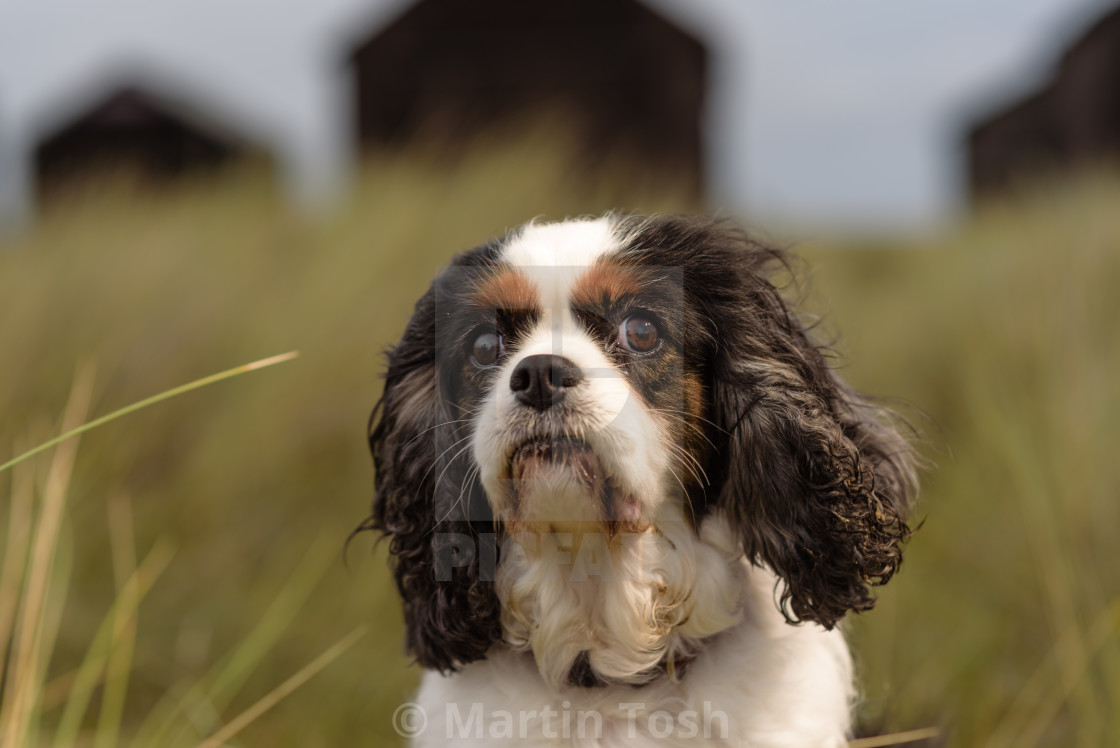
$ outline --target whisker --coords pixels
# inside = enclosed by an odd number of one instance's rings
[[[682,410],[661,408],[650,408],[650,412],[658,412],[679,414],[690,417],[708,424],[730,437],[730,432],[714,422],[697,414]],[[695,425],[685,421],[686,424],[695,428]]]
[[[426,433],[442,426],[447,426],[456,423],[470,423],[471,419],[458,419],[436,424],[419,432],[403,446],[408,446],[419,437]]]
[[[418,488],[422,488],[427,478],[434,469],[442,457],[460,444],[470,439],[472,435],[468,433],[468,435],[454,442],[433,459],[431,464],[425,472],[418,485]]]
[[[706,473],[693,456],[683,449],[676,445],[671,445],[674,452],[682,460],[681,465],[686,469],[699,485],[704,486],[711,485]]]
[[[472,466],[463,482],[458,496],[456,500],[449,509],[447,514],[435,523],[435,526],[440,525],[449,518],[456,507],[463,504],[465,491],[480,474],[480,468],[477,464]]]
[[[680,486],[682,490],[682,498],[687,498],[687,490],[684,485],[680,478],[677,474],[672,468],[667,466],[670,473],[673,476]],[[687,500],[685,503],[688,504]]]
[[[705,485],[710,485],[710,481],[701,463],[692,453],[678,445],[673,445],[678,454],[694,467],[696,471],[703,475]],[[697,478],[699,483],[699,477],[694,471],[693,475]]]
[[[468,450],[471,448],[472,444],[467,444],[458,451],[447,463],[435,481],[433,487],[434,490],[438,489],[438,486],[443,477],[454,462]],[[458,443],[465,441],[471,437],[466,437]]]

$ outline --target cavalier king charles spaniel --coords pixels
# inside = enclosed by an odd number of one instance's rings
[[[373,513],[363,526],[389,537],[393,571],[404,606],[408,651],[426,670],[416,702],[427,718],[417,745],[730,746],[844,746],[855,696],[850,655],[837,624],[847,612],[872,608],[871,588],[887,582],[900,564],[907,506],[915,489],[915,456],[888,413],[847,387],[774,284],[773,275],[789,268],[785,254],[754,242],[733,224],[705,217],[610,215],[596,219],[529,224],[454,258],[419,301],[400,342],[389,351],[385,391],[371,419],[369,440],[377,476]]]

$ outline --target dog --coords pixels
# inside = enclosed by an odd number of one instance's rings
[[[787,253],[757,243],[731,222],[703,217],[609,214],[604,217],[528,224],[454,258],[419,301],[400,341],[389,350],[384,392],[369,421],[376,490],[372,515],[363,526],[388,537],[391,564],[404,608],[407,650],[426,671],[416,701],[425,729],[412,731],[415,745],[734,746],[807,748],[845,745],[856,694],[849,651],[837,625],[847,612],[873,608],[872,588],[887,582],[899,567],[916,480],[916,456],[893,415],[846,385],[776,285],[775,276],[791,267]]]

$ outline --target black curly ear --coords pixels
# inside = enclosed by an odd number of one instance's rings
[[[465,460],[454,461],[444,450],[449,442],[466,436],[441,393],[437,375],[435,284],[419,301],[400,343],[390,350],[384,392],[370,419],[369,443],[374,462],[376,490],[372,515],[360,529],[380,530],[389,540],[395,578],[404,605],[408,650],[422,666],[446,672],[483,657],[500,636],[499,605],[492,588],[495,539],[491,521],[478,515],[477,502],[471,512],[464,510]]]
[[[765,563],[782,578],[781,610],[789,622],[814,621],[830,629],[848,610],[863,611],[874,606],[870,588],[887,582],[901,563],[902,543],[910,533],[904,519],[915,486],[915,454],[884,411],[863,399],[841,381],[766,276],[766,267],[783,259],[780,253],[748,244],[740,249],[737,271],[728,273],[722,298],[717,288],[709,307],[714,319],[722,322],[711,380],[710,403],[720,469],[718,500],[741,533],[745,552],[752,561]]]

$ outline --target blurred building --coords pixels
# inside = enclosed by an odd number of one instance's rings
[[[317,25],[273,28],[251,13],[235,19],[266,40],[259,49],[229,42],[192,57],[152,29],[152,41],[124,46],[103,28],[100,41],[69,55],[45,55],[36,65],[2,71],[18,85],[14,106],[6,90],[0,117],[0,231],[27,226],[45,201],[107,171],[125,171],[153,184],[166,184],[247,161],[265,162],[295,206],[315,212],[334,203],[343,192],[360,152],[425,142],[453,157],[478,136],[490,140],[542,122],[577,148],[571,171],[595,175],[604,165],[644,186],[669,184],[700,195],[707,184],[715,193],[728,184],[742,185],[742,80],[728,51],[739,51],[724,12],[713,6],[663,0],[377,0],[349,13],[325,10]],[[225,24],[212,10],[198,12],[197,22]]]
[[[417,0],[394,20],[379,25],[355,46],[349,58],[354,90],[354,130],[361,149],[391,148],[414,140],[455,147],[484,132],[542,121],[560,123],[571,131],[588,168],[608,157],[633,159],[648,167],[656,166],[699,193],[703,180],[703,119],[709,53],[700,40],[638,0],[566,0],[562,2],[527,2],[523,0]]]
[[[147,186],[160,186],[185,178],[212,175],[225,168],[251,161],[263,164],[269,161],[265,151],[223,124],[199,104],[172,97],[170,90],[154,91],[137,82],[118,86],[60,118],[60,123],[42,133],[34,147],[33,168],[38,197],[46,200],[80,186],[86,180],[121,174],[140,180]]]
[[[1065,49],[1050,79],[1036,91],[1006,108],[984,118],[973,126],[967,135],[969,184],[974,197],[996,192],[1025,177],[1061,172],[1120,157],[1120,11],[1119,7],[1099,20]]]

